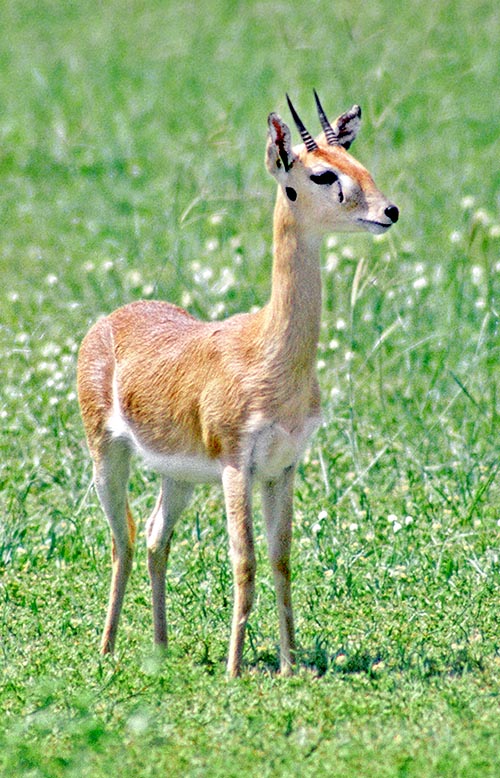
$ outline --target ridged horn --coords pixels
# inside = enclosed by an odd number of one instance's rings
[[[316,103],[318,113],[319,117],[328,145],[338,145],[338,140],[337,135],[331,125],[326,115],[321,103],[318,94],[314,88],[314,95]]]
[[[292,116],[303,141],[308,151],[315,151],[318,147],[317,143],[308,131],[302,122],[295,109],[287,93],[286,96],[288,104]]]

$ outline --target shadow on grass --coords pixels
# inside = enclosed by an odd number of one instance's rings
[[[394,657],[386,652],[353,651],[340,650],[333,655],[320,646],[309,651],[305,650],[298,651],[296,669],[311,672],[318,677],[330,674],[342,676],[363,675],[375,679],[387,673],[412,674],[424,679],[459,676],[469,673],[485,672],[485,664],[483,660],[466,647],[435,655],[423,651],[413,653],[404,659]],[[263,649],[254,652],[254,658],[246,666],[253,671],[275,674],[279,673],[279,650]]]

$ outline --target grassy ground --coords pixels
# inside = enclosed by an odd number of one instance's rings
[[[40,777],[129,775],[245,776],[496,776],[500,773],[498,581],[500,520],[498,401],[500,246],[498,119],[500,17],[495,2],[331,3],[117,3],[3,0],[0,39],[0,344],[1,382],[0,533],[0,775]],[[109,534],[90,484],[91,474],[75,397],[75,357],[81,337],[99,314],[140,296],[170,299],[205,317],[220,317],[264,302],[269,291],[271,223],[274,186],[262,166],[268,111],[286,112],[284,93],[289,90],[307,125],[317,129],[311,88],[316,87],[331,116],[358,102],[363,106],[364,126],[353,150],[401,210],[400,223],[381,241],[362,236],[330,240],[324,250],[324,315],[319,360],[325,419],[297,478],[294,585],[301,653],[298,674],[288,681],[276,675],[277,622],[257,503],[256,530],[260,539],[257,601],[250,625],[244,678],[228,684],[224,677],[231,603],[231,585],[220,491],[201,488],[176,535],[168,578],[171,647],[165,663],[151,653],[149,598],[143,546],[139,546],[115,659],[100,659],[97,652],[107,596],[109,569]],[[136,471],[132,483],[134,512],[144,518],[153,505],[158,482],[153,474]]]

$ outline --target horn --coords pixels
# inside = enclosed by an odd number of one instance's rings
[[[314,95],[316,103],[318,113],[319,117],[328,145],[338,145],[338,138],[327,117],[322,106],[316,90],[314,88]]]
[[[298,130],[306,147],[309,152],[313,151],[319,147],[316,142],[305,127],[297,113],[287,93],[286,96],[289,108]]]

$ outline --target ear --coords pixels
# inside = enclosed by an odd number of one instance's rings
[[[278,177],[281,173],[289,171],[297,158],[292,149],[291,140],[291,134],[289,129],[278,114],[270,113],[268,119],[268,123],[269,131],[266,158],[266,162],[268,170],[273,176]]]
[[[360,128],[361,122],[361,109],[358,105],[354,105],[350,110],[339,116],[333,126],[333,130],[336,136],[336,142],[347,150],[355,139]]]

